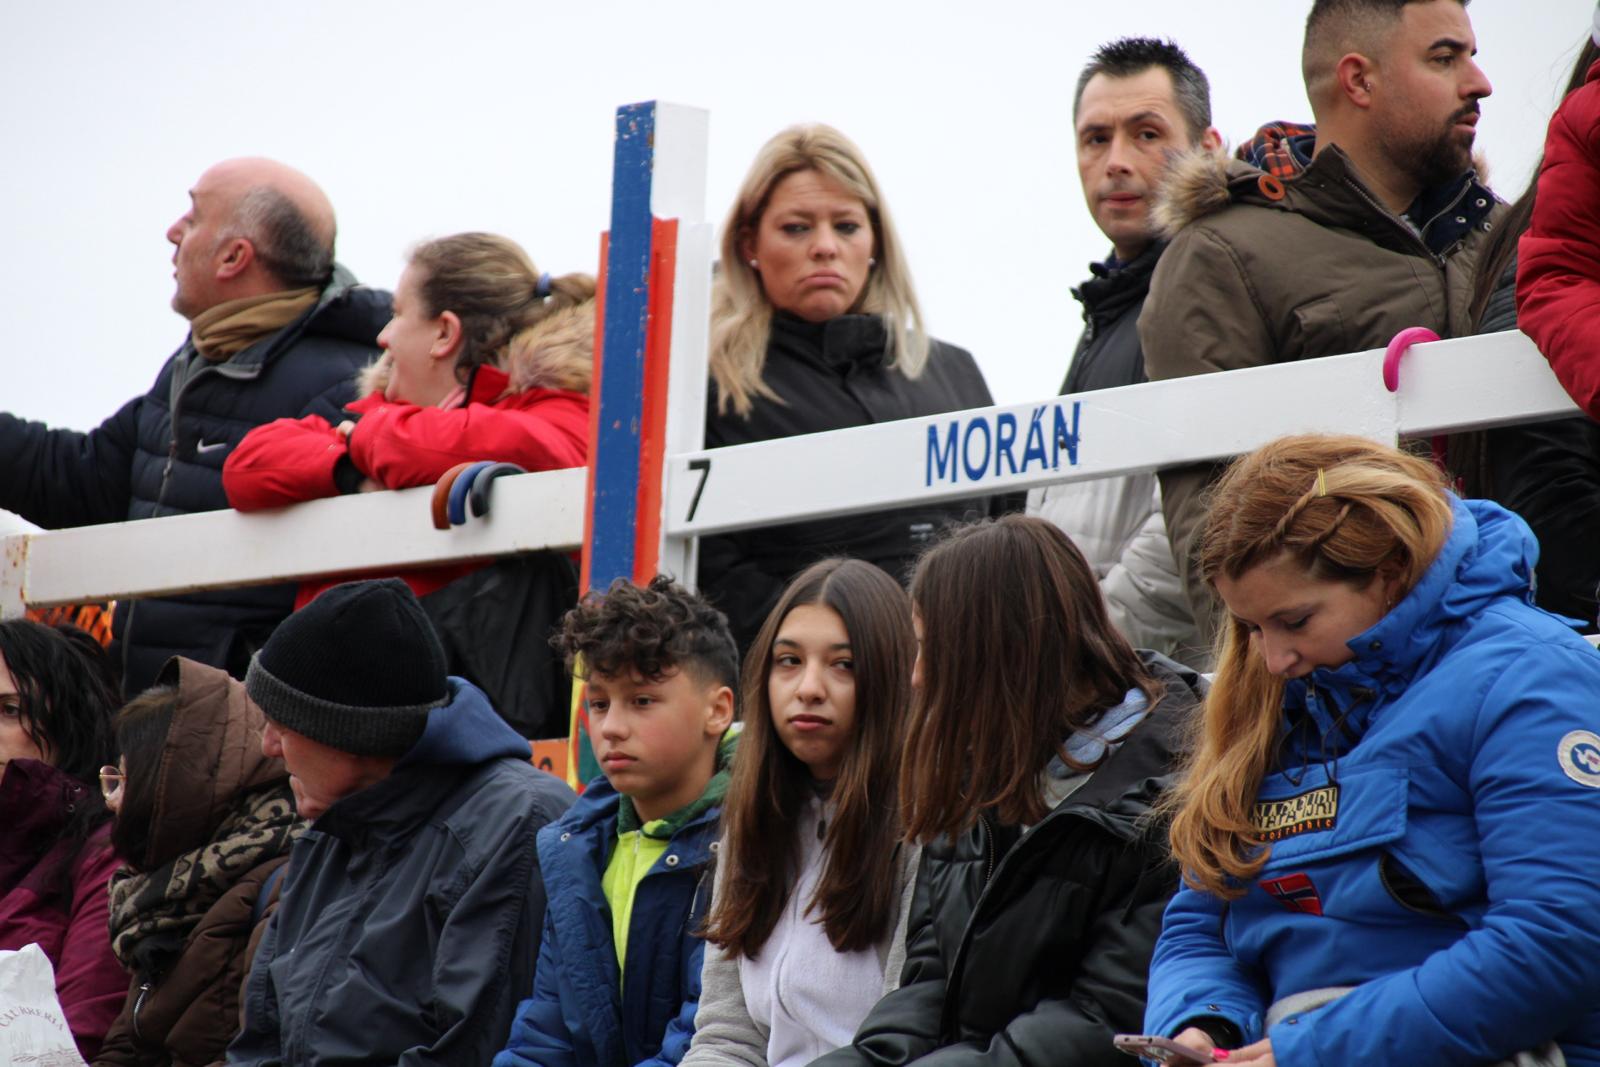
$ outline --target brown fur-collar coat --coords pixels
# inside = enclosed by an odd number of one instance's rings
[[[1294,180],[1279,183],[1251,165],[1204,151],[1179,157],[1168,172],[1156,218],[1172,241],[1157,267],[1138,329],[1151,381],[1383,348],[1401,328],[1425,325],[1445,338],[1471,333],[1469,309],[1478,254],[1505,205],[1478,205],[1489,217],[1441,254],[1433,253],[1408,223],[1384,208],[1338,146],[1329,146]],[[1174,553],[1203,636],[1214,633],[1214,601],[1192,564],[1205,513],[1200,494],[1216,472],[1206,464],[1160,472],[1164,511]],[[1319,410],[1317,397],[1283,397],[1283,403],[1305,406],[1308,425],[1337,423],[1339,415]],[[1493,198],[1473,183],[1464,195]],[[1217,413],[1195,410],[1197,423]]]

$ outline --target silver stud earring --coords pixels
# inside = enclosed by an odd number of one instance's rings
[[[750,267],[753,269],[759,269],[758,260],[755,258],[751,258],[748,262]]]
[[[874,257],[869,257],[867,264],[870,269],[876,266],[877,261]]]

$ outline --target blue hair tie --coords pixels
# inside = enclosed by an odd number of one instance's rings
[[[544,272],[540,276],[536,285],[534,293],[536,298],[543,298],[548,297],[551,293],[551,277],[548,272]]]

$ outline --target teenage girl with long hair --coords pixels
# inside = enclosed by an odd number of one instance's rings
[[[1202,540],[1201,571],[1228,608],[1223,643],[1192,766],[1175,799],[1171,841],[1187,884],[1169,908],[1151,972],[1148,1029],[1199,1049],[1233,1048],[1229,1063],[1470,1065],[1516,1058],[1523,1063],[1600,1064],[1600,885],[1587,847],[1600,833],[1600,658],[1559,619],[1531,606],[1530,580],[1538,547],[1522,519],[1490,502],[1456,500],[1430,463],[1361,437],[1303,436],[1280,439],[1237,461],[1218,484]]]
[[[1091,567],[1063,532],[1042,519],[1010,516],[956,530],[922,557],[910,587],[921,648],[899,784],[906,838],[924,843],[909,924],[904,984],[873,1007],[850,1044],[819,1061],[829,1067],[863,1064],[1117,1063],[1112,1034],[1139,1026],[1143,1013],[1146,966],[1177,876],[1167,862],[1163,828],[1150,817],[1168,779],[1187,714],[1199,698],[1199,677],[1155,653],[1134,651],[1111,624]]]
[[[723,815],[726,833],[708,939],[694,1043],[684,1062],[687,1067],[727,1064],[797,1067],[849,1041],[870,1005],[899,982],[907,898],[914,879],[917,849],[900,842],[896,785],[915,651],[909,601],[898,583],[877,567],[858,560],[829,559],[809,567],[791,583],[761,629],[745,665],[741,745]]]

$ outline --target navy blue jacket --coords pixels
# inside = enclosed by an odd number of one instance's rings
[[[340,267],[317,305],[288,326],[221,363],[201,363],[174,395],[174,374],[194,353],[190,338],[166,361],[149,391],[87,433],[49,427],[0,412],[0,505],[49,530],[228,508],[220,474],[225,460],[247,431],[278,418],[318,414],[337,422],[342,407],[354,397],[354,376],[377,354],[376,337],[392,313],[390,294],[361,287]],[[291,585],[231,590],[119,603],[114,622],[128,695],[147,689],[171,655],[181,655],[241,676],[250,656],[292,608],[295,588]]]
[[[1326,987],[1356,987],[1344,998],[1271,1027],[1274,1058],[1281,1067],[1368,1064],[1480,1065],[1498,1061],[1554,1038],[1574,1066],[1600,1066],[1600,886],[1590,846],[1600,837],[1600,655],[1561,622],[1528,603],[1537,547],[1523,520],[1487,501],[1455,502],[1453,531],[1440,554],[1409,594],[1372,628],[1349,641],[1354,660],[1287,684],[1280,767],[1262,782],[1256,809],[1257,831],[1271,840],[1268,862],[1243,897],[1230,901],[1188,887],[1177,894],[1166,914],[1150,973],[1147,1032],[1172,1034],[1194,1019],[1225,1018],[1250,1042],[1262,1037],[1266,1008],[1289,995]]]
[[[536,833],[567,809],[573,794],[563,782],[532,767],[527,742],[501,720],[479,689],[452,677],[452,702],[430,713],[425,733],[385,779],[338,801],[314,822],[293,848],[278,910],[263,937],[244,989],[243,1029],[228,1050],[228,1062],[261,1065],[480,1065],[502,1045],[517,1004],[531,989],[546,899],[534,845]]]
[[[532,998],[520,1005],[507,1048],[494,1061],[494,1067],[659,1067],[680,1062],[691,1041],[700,993],[704,942],[696,935],[711,901],[711,859],[716,849],[721,807],[711,807],[680,828],[637,888],[629,925],[626,982],[619,973],[610,909],[600,881],[617,841],[619,795],[604,777],[595,779],[565,817],[538,833],[538,851],[549,899]]]

